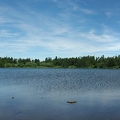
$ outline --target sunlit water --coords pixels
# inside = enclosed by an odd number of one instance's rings
[[[120,70],[96,69],[0,69],[0,120],[120,120]],[[74,104],[66,103],[69,100],[75,100],[78,102]]]

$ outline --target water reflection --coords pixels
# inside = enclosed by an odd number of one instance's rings
[[[108,119],[111,120],[115,120],[120,119],[120,95],[119,91],[120,79],[120,70],[103,70],[71,69],[5,69],[0,71],[0,75],[1,73],[0,79],[1,83],[0,84],[0,119],[3,120],[34,120],[32,119],[39,120],[62,120],[60,119],[69,120],[91,120],[95,119],[100,120],[104,120]],[[77,104],[68,104],[66,100],[77,100]],[[14,97],[14,99],[11,98]]]

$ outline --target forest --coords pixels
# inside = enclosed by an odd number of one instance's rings
[[[56,56],[53,60],[51,57],[44,58],[46,59],[42,61],[39,60],[41,59],[32,59],[28,58],[24,59],[20,58],[18,59],[10,57],[0,57],[0,68],[100,68],[119,69],[120,67],[120,55],[111,57],[104,57],[104,55],[100,56],[102,57],[89,56],[88,54],[88,56],[67,58],[61,58]]]

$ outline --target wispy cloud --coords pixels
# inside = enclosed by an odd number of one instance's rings
[[[111,34],[108,34],[104,33],[100,35],[95,34],[95,32],[96,31],[92,30],[88,33],[87,32],[87,37],[85,33],[85,35],[83,34],[84,35],[82,36],[86,36],[86,38],[92,40],[93,41],[105,43],[114,42],[118,40],[118,38]]]
[[[54,2],[58,2],[60,0],[51,0]]]
[[[109,18],[113,15],[112,14],[111,12],[106,12],[107,17]]]
[[[115,32],[109,27],[104,23],[100,24],[101,29],[100,30],[97,28],[92,26],[93,24],[94,25],[91,21],[91,27],[87,24],[90,22],[88,18],[87,20],[86,14],[87,15],[91,16],[98,13],[93,9],[84,8],[79,5],[71,0],[67,2],[63,5],[64,1],[56,0],[52,0],[59,8],[60,12],[58,12],[55,16],[51,15],[49,15],[49,10],[48,13],[47,13],[43,11],[37,11],[31,7],[26,5],[19,4],[18,9],[15,8],[8,5],[9,6],[4,7],[0,7],[1,12],[0,17],[0,22],[1,26],[3,26],[0,30],[0,50],[6,47],[6,51],[10,53],[16,52],[21,53],[27,53],[29,56],[31,52],[32,53],[36,54],[35,53],[51,55],[51,54],[60,56],[77,56],[91,54],[95,55],[113,51],[118,51],[120,47],[119,36],[120,38],[119,32]],[[112,15],[108,12],[106,12],[107,17]],[[79,14],[74,13],[76,10]],[[34,49],[36,49],[39,51],[34,51]],[[9,15],[8,13],[7,11],[9,11]],[[5,53],[5,48],[4,51]]]
[[[20,35],[17,33],[12,33],[7,30],[2,29],[1,31],[0,29],[0,37],[11,38],[9,37],[14,37]]]
[[[89,15],[95,14],[95,11],[88,9],[82,9],[80,10],[86,14],[91,14]]]

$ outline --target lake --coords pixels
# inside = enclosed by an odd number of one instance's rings
[[[55,69],[51,68],[51,69],[44,68],[40,69],[24,68],[11,68],[7,69],[1,68],[0,71],[0,120],[120,120],[120,70],[110,69]],[[74,104],[70,104],[66,102],[72,100],[78,101]]]

